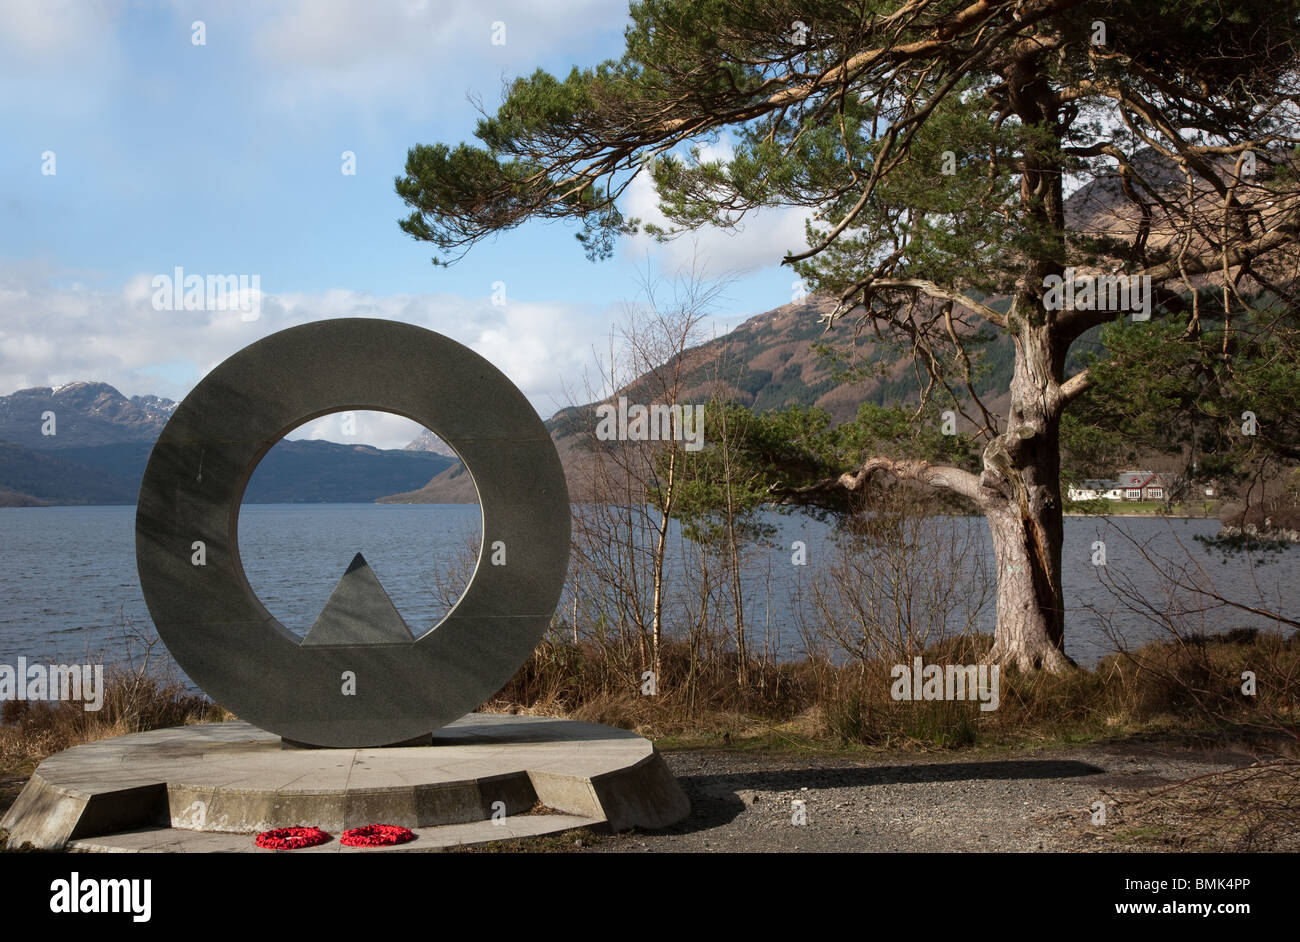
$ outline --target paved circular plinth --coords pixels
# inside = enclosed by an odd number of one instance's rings
[[[335,747],[380,746],[413,740],[481,706],[520,668],[543,637],[560,598],[569,556],[570,510],[563,470],[550,435],[522,393],[487,360],[449,338],[413,325],[376,319],[344,318],[311,323],[277,332],[239,351],[210,371],[174,411],[151,454],[141,486],[136,521],[136,553],[142,590],[159,636],[186,674],[213,699],[243,719],[295,742]],[[236,534],[242,495],[259,461],[282,437],[310,418],[344,410],[376,410],[407,416],[437,433],[461,457],[477,489],[483,515],[480,560],[461,599],[438,626],[414,639],[378,586],[356,574],[305,640],[299,638],[268,613],[244,576]]]
[[[347,828],[379,823],[422,829],[475,825],[500,838],[509,831],[492,831],[494,819],[518,822],[537,803],[586,823],[606,822],[614,828],[667,826],[690,812],[687,800],[651,742],[630,732],[602,725],[527,716],[472,714],[436,732],[432,746],[350,749],[284,749],[280,739],[244,722],[187,726],[107,739],[69,749],[43,761],[0,825],[10,831],[10,844],[52,848],[88,843],[100,849],[150,849],[180,849],[187,833],[246,835],[281,827],[316,825],[336,835]],[[200,849],[230,849],[200,841]]]

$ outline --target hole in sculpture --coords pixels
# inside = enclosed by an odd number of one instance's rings
[[[322,639],[332,631],[321,617],[335,591],[360,593],[371,603],[379,591],[387,595],[412,635],[417,638],[436,625],[462,596],[472,577],[482,539],[481,513],[472,480],[448,444],[410,419],[382,412],[335,412],[299,425],[265,455],[254,471],[240,507],[238,537],[240,557],[247,580],[270,613],[300,638],[320,624],[310,643],[340,643],[341,638]],[[369,640],[396,640],[402,623],[386,618]],[[346,575],[350,586],[339,585]]]

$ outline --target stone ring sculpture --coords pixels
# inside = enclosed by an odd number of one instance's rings
[[[558,603],[568,564],[571,513],[562,467],[548,431],[520,391],[486,359],[448,338],[417,326],[378,319],[349,318],[315,322],[275,333],[237,352],[211,371],[177,407],[151,453],[140,491],[136,521],[137,566],[144,596],[159,635],[178,664],[200,688],[241,718],[296,744],[329,747],[369,747],[414,742],[475,709],[505,684],[543,637]],[[359,555],[306,638],[298,638],[267,611],[246,580],[238,549],[238,516],[243,493],[259,461],[288,432],[314,417],[349,410],[385,411],[410,418],[437,433],[461,458],[477,489],[482,515],[482,545],[473,578],[458,603],[437,626],[414,638]]]

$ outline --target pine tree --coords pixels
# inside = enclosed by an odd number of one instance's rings
[[[1151,280],[1153,319],[1195,323],[1194,287],[1218,286],[1227,317],[1270,280],[1275,260],[1300,238],[1300,202],[1288,171],[1295,161],[1299,0],[645,0],[632,4],[623,57],[557,78],[543,71],[514,81],[498,111],[478,124],[475,144],[413,146],[395,188],[414,211],[399,225],[413,237],[433,243],[445,265],[485,237],[536,218],[577,220],[580,241],[591,258],[607,257],[619,237],[641,226],[618,209],[618,199],[636,173],[651,174],[671,228],[651,231],[662,239],[694,227],[731,225],[760,206],[805,207],[813,213],[805,246],[787,246],[784,260],[816,291],[838,298],[830,323],[849,321],[905,344],[927,379],[923,394],[953,401],[982,449],[977,471],[903,454],[872,454],[837,478],[835,486],[854,489],[876,473],[916,481],[962,496],[988,518],[999,571],[995,660],[1027,669],[1063,670],[1061,423],[1067,408],[1095,382],[1090,371],[1067,372],[1069,348],[1085,331],[1130,315],[1112,297],[1098,306],[1083,288],[1099,275]],[[981,352],[1000,334],[1014,343],[1014,367],[1000,414],[976,392]],[[1114,194],[1104,211],[1067,206],[1067,189],[1091,184],[1084,192]],[[734,142],[729,159],[705,159],[695,145],[726,132]]]

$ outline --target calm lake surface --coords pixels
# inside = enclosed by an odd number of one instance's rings
[[[18,656],[45,662],[121,661],[144,654],[141,639],[156,638],[139,586],[134,555],[134,506],[0,509],[0,663],[13,664]],[[447,610],[437,591],[439,573],[452,573],[466,556],[466,539],[477,541],[480,524],[478,505],[293,505],[244,505],[240,520],[240,553],[249,581],[269,610],[293,631],[307,632],[355,553],[361,550],[400,611],[417,633],[433,626]],[[1092,564],[1094,541],[1106,541],[1108,577],[1125,576],[1157,607],[1163,598],[1160,573],[1136,551],[1136,543],[1168,558],[1198,561],[1224,596],[1265,601],[1288,616],[1300,612],[1300,546],[1255,560],[1235,556],[1225,562],[1193,539],[1219,530],[1215,520],[1067,517],[1064,578],[1067,597],[1067,652],[1087,666],[1114,649],[1094,611],[1111,612],[1126,643],[1140,643],[1156,633],[1142,618],[1120,610],[1100,579],[1101,568]],[[829,552],[833,532],[827,525],[799,516],[771,515],[778,532],[774,548],[757,550],[747,565],[747,613],[752,637],[768,636],[784,656],[797,657],[802,650],[791,601],[798,584]],[[1276,623],[1244,614],[1214,614],[1215,627],[1276,627]],[[792,566],[790,546],[796,539],[806,542],[808,566]],[[981,520],[969,520],[975,544],[988,552],[987,531]],[[981,611],[981,628],[992,630],[992,605]]]

